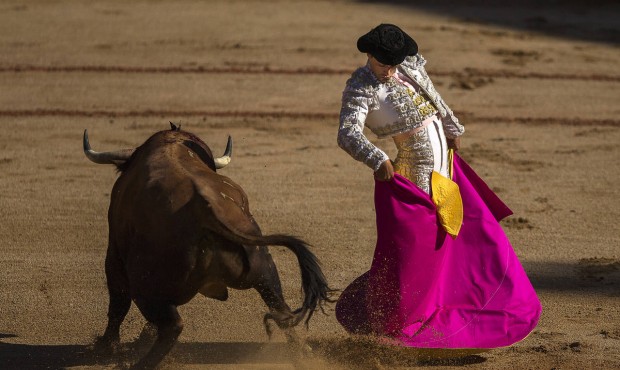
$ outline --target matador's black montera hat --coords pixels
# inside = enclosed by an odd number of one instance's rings
[[[406,57],[417,54],[418,50],[418,45],[412,38],[398,27],[392,24],[381,24],[366,34],[360,37],[357,42],[357,47],[360,52],[369,53],[382,64],[391,65],[397,65],[403,62]]]

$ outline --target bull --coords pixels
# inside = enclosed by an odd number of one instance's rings
[[[171,123],[171,129],[157,132],[138,148],[99,153],[91,149],[86,129],[83,138],[84,151],[89,160],[99,164],[114,164],[120,174],[113,187],[108,214],[109,236],[105,265],[109,301],[107,326],[103,335],[96,340],[96,348],[112,352],[120,343],[119,329],[133,301],[147,321],[157,329],[156,339],[148,351],[132,368],[139,369],[156,367],[173,347],[184,327],[176,307],[188,302],[198,293],[222,301],[228,299],[228,288],[239,289],[255,288],[269,309],[263,319],[267,332],[271,334],[269,324],[272,320],[293,340],[293,328],[305,319],[306,327],[316,308],[331,300],[329,287],[318,260],[303,240],[286,234],[263,235],[250,210],[246,193],[232,180],[215,172],[230,162],[233,142],[230,137],[223,157],[214,158],[210,149],[201,139]],[[284,246],[295,254],[299,263],[304,298],[300,308],[293,311],[284,300],[280,281],[275,264],[267,249],[269,245]]]

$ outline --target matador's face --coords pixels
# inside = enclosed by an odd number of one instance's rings
[[[377,79],[382,82],[386,82],[396,71],[397,65],[387,65],[380,62],[376,59],[370,54],[366,54],[368,55],[368,63],[372,72],[373,72]]]

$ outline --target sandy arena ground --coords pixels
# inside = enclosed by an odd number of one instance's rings
[[[328,1],[31,1],[3,0],[0,7],[0,369],[110,369],[136,361],[131,345],[145,321],[133,306],[121,331],[125,348],[121,358],[92,360],[87,348],[104,329],[108,300],[103,265],[107,240],[107,208],[116,173],[112,167],[92,164],[82,154],[81,135],[86,127],[96,151],[136,146],[173,120],[201,137],[219,156],[229,133],[235,141],[233,162],[221,172],[237,181],[248,192],[255,217],[265,233],[282,232],[301,236],[312,245],[333,288],[343,288],[369,267],[375,242],[372,173],[336,146],[340,93],[349,74],[366,60],[355,48],[356,38],[380,22],[397,23],[417,39],[438,90],[467,126],[461,153],[515,213],[502,223],[544,306],[543,314],[536,331],[516,345],[457,360],[420,361],[415,352],[395,353],[348,336],[338,324],[330,307],[327,315],[315,314],[308,330],[298,330],[314,350],[314,356],[301,359],[288,350],[281,332],[269,343],[261,322],[266,308],[255,291],[232,291],[227,303],[199,297],[179,309],[186,325],[179,342],[163,365],[164,369],[562,369],[615,369],[620,365],[620,113],[620,6],[607,2],[550,1],[545,9],[529,4],[489,8],[490,1],[440,1],[428,6],[405,4],[419,2]],[[290,304],[296,308],[300,300],[298,267],[290,252],[272,247]],[[395,150],[388,139],[375,142],[393,155]]]

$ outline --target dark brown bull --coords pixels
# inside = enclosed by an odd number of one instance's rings
[[[247,197],[242,188],[230,179],[216,173],[216,169],[225,166],[230,160],[232,147],[230,137],[224,157],[214,158],[207,145],[192,133],[182,131],[171,122],[171,130],[158,132],[136,149],[99,153],[90,149],[87,132],[84,132],[84,152],[92,162],[115,164],[121,173],[113,188],[108,215],[109,239],[105,268],[110,299],[106,332],[97,341],[97,348],[110,350],[120,343],[119,329],[133,301],[150,324],[157,326],[157,339],[149,351],[133,368],[151,368],[156,366],[173,347],[183,327],[176,307],[189,301],[199,292],[214,299],[227,300],[228,288],[257,290],[271,311],[263,318],[269,334],[269,320],[273,320],[292,338],[290,330],[305,318],[307,324],[315,309],[327,300],[330,290],[316,258],[302,240],[288,235],[263,235],[249,210]],[[268,244],[284,246],[294,252],[299,261],[304,299],[302,306],[293,312],[285,302],[276,267],[267,249]]]

